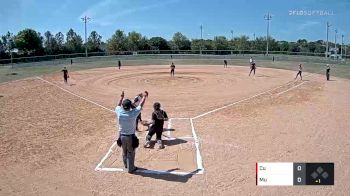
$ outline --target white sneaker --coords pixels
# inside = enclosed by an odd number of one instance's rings
[[[144,148],[148,148],[150,144],[150,141],[147,140],[144,145]]]

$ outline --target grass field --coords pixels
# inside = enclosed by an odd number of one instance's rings
[[[63,66],[67,66],[70,71],[85,70],[85,69],[109,67],[117,65],[117,59],[121,59],[124,66],[143,65],[170,65],[171,60],[169,55],[140,55],[138,56],[124,56],[94,57],[72,59],[75,63],[70,67],[70,59],[66,59],[54,61],[49,61],[30,63],[15,64],[13,67],[9,66],[0,66],[0,83],[29,77],[58,72],[62,69]],[[326,63],[330,63],[319,57],[311,57],[297,56],[277,55],[275,57],[276,61],[272,63],[271,56],[267,57],[260,55],[253,55],[257,62],[257,67],[262,67],[291,70],[297,70],[298,63],[303,63],[306,72],[324,74],[324,67]],[[174,55],[174,61],[176,65],[216,65],[221,66],[224,59],[228,59],[228,64],[233,65],[248,66],[249,59],[250,55],[241,56],[231,55],[201,55]],[[350,79],[350,64],[340,63],[332,66],[331,75],[333,76]]]

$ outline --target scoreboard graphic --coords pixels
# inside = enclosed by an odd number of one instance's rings
[[[307,185],[334,185],[334,163],[304,163],[282,162],[256,162],[256,186],[284,186]]]

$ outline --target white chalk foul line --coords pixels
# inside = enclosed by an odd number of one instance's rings
[[[281,92],[275,95],[278,96],[285,93],[298,87],[302,85],[308,81],[303,81],[303,82],[286,90]]]
[[[207,112],[199,115],[192,118],[194,120],[198,118],[202,117],[215,112],[226,108],[237,104],[254,98],[259,96],[270,92],[276,90],[285,86],[291,83],[292,82],[289,82],[287,83],[272,89],[259,93],[255,95],[238,101],[224,106]]]
[[[112,149],[114,148],[117,143],[118,142],[114,141],[111,147],[110,147],[108,151],[98,164],[95,169],[95,171],[97,171],[102,168],[101,166],[103,163],[109,156],[113,151]]]
[[[40,77],[37,77],[38,79],[43,81],[60,89],[72,95],[84,100],[93,104],[102,108],[111,112],[115,113],[115,111],[95,102],[90,100],[86,98],[76,94],[72,92],[57,85]]]
[[[190,118],[170,118],[173,120],[190,120]]]
[[[204,170],[202,158],[199,147],[199,141],[196,133],[195,130],[193,122],[193,120],[191,117],[190,121],[191,125],[192,133],[194,139],[196,150],[196,159],[198,172],[201,172],[198,174],[203,174],[204,172]]]

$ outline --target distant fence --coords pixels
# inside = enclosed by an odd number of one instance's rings
[[[41,65],[46,65],[69,64],[72,59],[76,63],[82,63],[98,61],[111,61],[119,59],[126,60],[141,60],[146,58],[167,59],[171,58],[171,56],[175,59],[221,59],[225,58],[230,59],[245,58],[249,58],[250,56],[254,56],[254,58],[263,59],[267,60],[273,58],[276,60],[285,61],[310,61],[322,63],[343,63],[349,56],[343,55],[343,60],[341,61],[332,60],[323,56],[326,54],[320,53],[298,52],[276,51],[270,51],[268,56],[264,53],[267,51],[247,50],[177,50],[149,50],[145,51],[130,51],[108,52],[99,52],[89,53],[87,58],[84,53],[69,54],[51,55],[41,56],[25,57],[9,59],[0,59],[0,65],[8,65],[8,64],[24,66]]]

